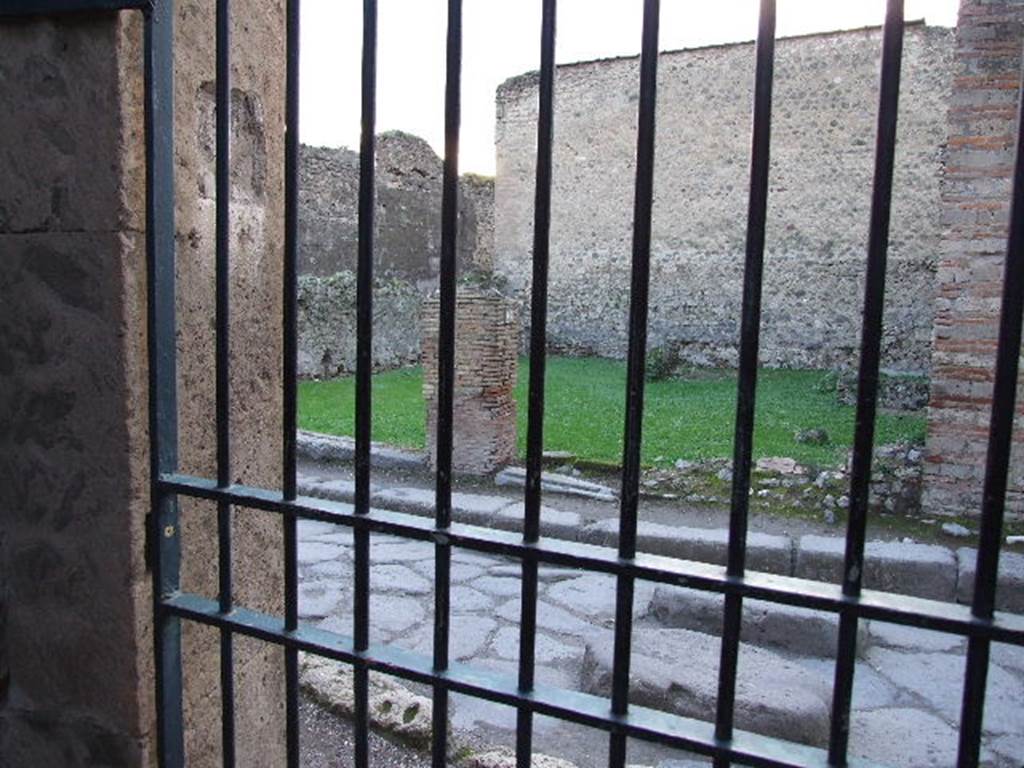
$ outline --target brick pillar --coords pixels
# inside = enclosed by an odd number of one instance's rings
[[[495,292],[460,288],[457,298],[453,468],[457,472],[478,475],[490,474],[512,462],[516,455],[516,414],[514,396],[516,377],[519,327],[514,303]],[[425,300],[423,314],[423,361],[427,443],[432,465],[436,467],[437,369],[439,300],[434,298]]]
[[[142,83],[142,19],[134,12],[0,20],[0,369],[0,766],[155,766],[150,573],[144,558],[144,519],[149,510]],[[283,186],[283,9],[279,0],[241,0],[235,4],[235,165],[232,344],[234,355],[234,475],[244,482],[272,487],[279,482],[281,190]],[[213,130],[213,2],[176,0],[176,106],[180,468],[215,477],[213,341],[214,273]],[[240,766],[283,766],[283,667],[279,650],[239,639],[235,650]],[[188,765],[220,765],[220,721],[217,632],[187,624],[184,634]],[[237,512],[235,583],[239,602],[261,610],[281,611],[280,522],[274,517]],[[182,504],[183,588],[216,595],[216,512],[212,504]]]
[[[962,0],[956,39],[953,88],[948,116],[948,151],[942,189],[943,237],[938,269],[933,351],[933,368],[925,476],[924,508],[933,513],[979,513],[990,411],[1009,210],[1024,27],[1024,0]],[[1019,515],[1024,508],[1024,462],[1019,451],[1024,443],[1023,419],[1017,418],[1007,509]]]

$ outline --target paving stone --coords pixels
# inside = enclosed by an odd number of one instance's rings
[[[298,596],[298,612],[301,619],[321,619],[331,615],[336,607],[344,600],[345,594],[338,586],[329,582],[307,582],[299,583]]]
[[[542,565],[538,568],[538,580],[545,583],[555,583],[565,580],[575,578],[585,572],[580,569],[556,566]],[[520,578],[522,573],[521,565],[505,564],[507,565],[499,565],[489,569],[489,575],[499,577],[509,577]]]
[[[838,643],[838,617],[834,614],[747,598],[743,603],[742,639],[746,643],[817,656],[834,657]],[[650,615],[665,627],[689,629],[721,636],[723,621],[724,597],[716,594],[670,586],[657,586],[649,605]],[[859,622],[859,647],[862,651],[867,645],[867,622]]]
[[[297,521],[297,537],[301,541],[313,538],[321,535],[336,533],[343,529],[339,526],[317,520],[303,519]]]
[[[515,708],[466,695],[453,694],[451,722],[454,730],[476,734],[485,733],[487,726],[515,733],[517,713]],[[535,670],[536,682],[542,685],[572,690],[579,677],[557,667],[538,664]],[[518,662],[493,658],[478,658],[473,661],[473,665],[501,675],[513,683],[518,679]],[[564,729],[564,724],[553,718],[539,717],[534,720],[535,735]]]
[[[521,578],[507,577],[485,576],[486,577],[476,579],[473,583],[473,587],[485,593],[498,597],[509,597],[521,594]]]
[[[900,703],[901,693],[893,684],[864,662],[858,662],[855,670],[852,706],[854,710],[870,710],[893,706]],[[798,664],[820,675],[823,679],[830,680],[834,678],[835,663],[833,659],[802,657],[798,657],[793,660]]]
[[[346,557],[346,553],[343,547],[333,544],[325,544],[316,542],[304,541],[299,541],[297,548],[298,563],[301,565],[308,565],[332,560],[337,561]]]
[[[374,564],[370,570],[371,591],[391,592],[414,596],[433,594],[433,582],[406,566],[397,564]]]
[[[514,751],[507,749],[499,749],[471,755],[459,763],[460,768],[517,768],[517,759]],[[531,754],[530,764],[531,768],[578,768],[575,764],[568,761],[541,754]]]
[[[997,609],[1015,613],[1024,614],[1024,554],[1009,552],[1001,552],[999,560],[999,575],[996,594]],[[973,599],[974,582],[977,553],[976,549],[962,548],[957,551],[959,575],[956,593],[957,601],[969,605]]]
[[[566,642],[558,638],[542,633],[537,633],[535,641],[535,658],[538,663],[558,665],[570,665],[578,670],[582,663],[584,650],[582,645]],[[520,648],[519,627],[502,627],[495,635],[490,644],[491,651],[498,657],[515,661],[519,659]]]
[[[370,619],[371,627],[392,635],[405,631],[422,621],[426,615],[422,599],[389,595],[371,594],[370,603]]]
[[[724,565],[727,559],[728,533],[727,529],[707,529],[677,526],[641,521],[638,526],[637,545],[639,551],[687,560]],[[747,565],[752,570],[785,575],[790,575],[792,568],[792,543],[789,537],[753,532],[748,535]],[[618,546],[618,520],[606,519],[587,525],[581,533],[580,541],[611,547]]]
[[[592,625],[569,612],[561,608],[541,600],[537,607],[537,625],[539,629],[557,633],[583,638],[592,630]],[[499,617],[518,625],[521,613],[521,600],[517,598],[504,603],[495,611]]]
[[[451,553],[451,558],[453,562],[457,563],[477,565],[485,568],[489,568],[498,564],[503,561],[496,557],[453,546]]]
[[[422,541],[403,540],[392,537],[371,536],[371,562],[375,564],[380,563],[398,563],[407,564],[433,558],[434,552],[433,545],[428,542]]]
[[[991,740],[988,745],[991,751],[1006,759],[1013,768],[1019,768],[1024,751],[1024,734],[1001,736]]]
[[[871,621],[870,626],[871,643],[879,646],[926,652],[944,652],[961,650],[966,642],[963,638],[955,635],[877,621]]]
[[[831,692],[830,681],[770,651],[742,645],[736,695],[736,724],[738,728],[820,746],[827,741]],[[717,696],[720,640],[711,636],[682,629],[636,628],[634,632],[631,671],[631,700],[637,704],[707,721],[714,719]],[[613,650],[611,632],[588,640],[582,678],[585,691],[606,696],[611,689]]]
[[[992,662],[997,664],[1003,668],[1012,670],[1019,673],[1024,674],[1024,647],[1020,646],[1015,646],[1003,643],[992,643],[990,654]]]
[[[354,544],[352,531],[348,529],[342,529],[330,533],[326,533],[310,537],[307,540],[318,543],[331,544],[347,548],[351,548]]]
[[[864,588],[906,594],[937,600],[952,600],[955,594],[956,580],[956,559],[952,551],[942,546],[891,541],[873,541],[867,543],[865,550]],[[806,535],[799,538],[795,575],[801,578],[836,583],[840,583],[844,562],[845,544],[842,538]]]
[[[486,650],[490,636],[498,627],[498,623],[492,618],[470,614],[454,615],[451,620],[451,629],[449,643],[449,652],[452,658],[462,661],[468,661],[480,655]],[[405,637],[406,642],[400,644],[426,657],[432,657],[433,649],[433,622],[425,622]]]
[[[306,571],[311,578],[328,580],[333,579],[348,579],[352,572],[351,561],[347,558],[344,559],[332,560],[316,563],[308,567]]]
[[[880,764],[910,768],[947,768],[956,764],[958,740],[957,731],[939,718],[922,710],[906,708],[890,708],[863,712],[853,712],[851,722],[850,753]]]
[[[965,654],[919,653],[906,653],[881,648],[869,650],[868,661],[878,672],[898,686],[917,695],[946,720],[954,723],[959,721],[962,697]],[[1021,683],[1017,676],[995,664],[990,664],[985,704],[984,731],[997,734],[1024,734],[1024,709],[1021,705]]]
[[[450,588],[451,609],[453,613],[462,613],[494,609],[496,603],[495,599],[466,585],[455,585]]]
[[[616,579],[609,575],[591,573],[560,581],[548,587],[544,594],[545,599],[569,609],[578,614],[584,615],[596,623],[607,624],[614,618],[616,611]],[[635,581],[634,586],[634,594],[633,617],[637,618],[647,613],[650,602],[657,587],[653,583],[645,581]]]

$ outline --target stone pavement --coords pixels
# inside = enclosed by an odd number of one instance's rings
[[[942,766],[954,764],[965,646],[960,639],[875,622],[862,637],[854,697],[852,753],[887,764],[905,766]],[[737,726],[821,746],[827,737],[835,627],[829,616],[749,602],[737,697]],[[716,619],[721,598],[638,581],[636,591],[632,686],[634,703],[693,717],[707,717],[714,709],[718,646]],[[538,603],[537,682],[604,695],[608,695],[614,604],[614,581],[610,576],[542,566]],[[452,551],[452,657],[514,677],[517,673],[520,567],[512,561],[457,549]],[[389,643],[430,656],[432,648],[433,545],[374,534],[371,541],[371,642]],[[303,620],[348,636],[352,631],[352,538],[349,530],[305,520],[299,524],[300,614]],[[1024,649],[996,646],[993,650],[986,714],[985,759],[998,768],[1020,768],[1024,745]],[[453,698],[452,731],[465,743],[480,746],[513,744],[515,712],[510,708],[459,695]],[[538,716],[536,750],[587,766],[604,764],[606,739],[585,728]],[[668,768],[680,754],[633,741],[630,760]]]

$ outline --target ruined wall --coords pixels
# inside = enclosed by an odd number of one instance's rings
[[[420,347],[419,305],[411,297],[424,297],[437,288],[441,242],[442,161],[425,140],[400,132],[387,132],[377,137],[374,274],[379,286],[375,299],[375,364],[382,369],[417,361]],[[304,376],[334,375],[354,370],[355,294],[345,286],[354,286],[358,244],[359,155],[355,151],[303,146],[300,164],[300,299],[303,307],[299,328],[299,373]],[[457,256],[460,271],[489,271],[493,252],[493,180],[469,175],[460,178]]]
[[[779,40],[777,54],[761,356],[768,365],[821,367],[852,364],[857,356],[874,150],[881,30],[874,28]],[[660,57],[650,305],[650,345],[676,345],[684,361],[704,365],[734,365],[737,352],[746,216],[754,55],[753,43],[663,53]],[[560,66],[557,72],[548,339],[554,349],[622,358],[626,349],[639,61],[634,57]],[[952,31],[912,24],[907,27],[885,324],[884,365],[906,371],[925,371],[929,368],[934,270],[939,237],[939,181],[950,78]],[[537,77],[530,73],[507,81],[497,91],[497,172],[495,186],[495,269],[520,297],[529,291],[537,109]]]
[[[0,22],[0,258],[0,574],[0,764],[7,766],[155,766],[151,578],[144,556],[145,515],[149,512],[141,16],[127,11]],[[242,482],[274,488],[280,482],[280,339],[283,160],[283,6],[275,0],[241,0],[233,6],[235,109],[232,263],[233,476]],[[175,3],[175,103],[180,465],[184,472],[215,476],[213,341],[214,237],[212,106],[214,7],[198,0]],[[239,765],[283,765],[283,669],[280,650],[240,638],[235,642]],[[191,623],[184,630],[186,741],[189,766],[220,766],[219,633]],[[251,609],[282,611],[280,519],[246,512],[234,522],[236,599]],[[210,504],[182,504],[182,585],[205,596],[217,594],[216,508]]]
[[[1022,40],[1024,36],[1024,3],[1019,0],[962,0],[956,43],[953,95],[948,113],[949,151],[942,191],[943,234],[938,269],[932,385],[925,470],[925,508],[932,512],[977,513],[981,503],[1005,258],[1020,81]],[[1024,509],[1023,418],[1016,419],[1007,508],[1019,516]]]

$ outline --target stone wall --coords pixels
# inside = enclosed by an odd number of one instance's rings
[[[0,713],[0,764],[7,766],[155,766],[151,576],[145,558],[145,519],[150,507],[147,388],[141,16],[127,11],[0,22],[0,246],[0,516]],[[235,140],[232,320],[234,475],[239,481],[273,488],[280,483],[280,339],[283,159],[283,6],[275,0],[240,0],[234,7]],[[214,8],[210,3],[182,0],[175,4],[176,63],[175,100],[180,466],[184,472],[214,476],[213,286],[212,105]],[[235,651],[239,765],[280,766],[283,762],[283,668],[280,650],[239,637]],[[217,632],[190,623],[183,632],[188,765],[220,766],[219,641]],[[245,511],[234,521],[237,600],[256,610],[281,611],[282,563],[279,518]],[[208,596],[217,591],[216,509],[212,504],[182,503],[182,586]]]
[[[519,320],[514,303],[492,290],[459,288],[456,302],[456,328],[454,406],[453,468],[457,472],[478,475],[488,474],[509,464],[516,457],[516,416],[514,395],[519,335]],[[423,392],[426,405],[426,423],[427,445],[432,465],[436,467],[436,447],[439,301],[432,297],[423,305]]]
[[[771,366],[847,366],[857,359],[877,111],[881,29],[875,28],[783,39],[778,42],[762,333],[762,360]],[[735,44],[665,53],[660,57],[650,311],[650,346],[675,346],[686,363],[732,366],[736,362],[745,236],[754,55],[754,44]],[[560,66],[557,71],[550,287],[549,340],[554,349],[622,358],[626,350],[639,59],[632,57]],[[911,24],[907,27],[885,323],[884,366],[905,371],[929,369],[935,265],[939,238],[939,182],[951,72],[952,31]],[[530,290],[538,77],[533,73],[507,80],[497,91],[497,172],[495,186],[495,269],[521,298]]]
[[[437,288],[441,242],[442,161],[425,140],[398,131],[378,135],[377,149],[374,271],[379,284],[375,296],[375,365],[382,369],[417,361],[420,341],[419,306],[411,297],[424,297]],[[300,321],[300,376],[347,374],[354,369],[355,298],[354,289],[358,239],[359,154],[350,150],[303,146],[300,167],[300,260],[302,315]],[[459,179],[457,255],[459,271],[489,271],[493,258],[493,180],[469,174]]]
[[[999,320],[1016,131],[1024,24],[1024,3],[1019,0],[962,0],[956,40],[953,95],[948,113],[949,151],[942,191],[943,234],[938,269],[932,386],[926,456],[925,507],[933,512],[978,513],[981,501]],[[1016,419],[1007,509],[1018,515],[1024,510],[1024,462],[1021,458],[1024,418]]]

